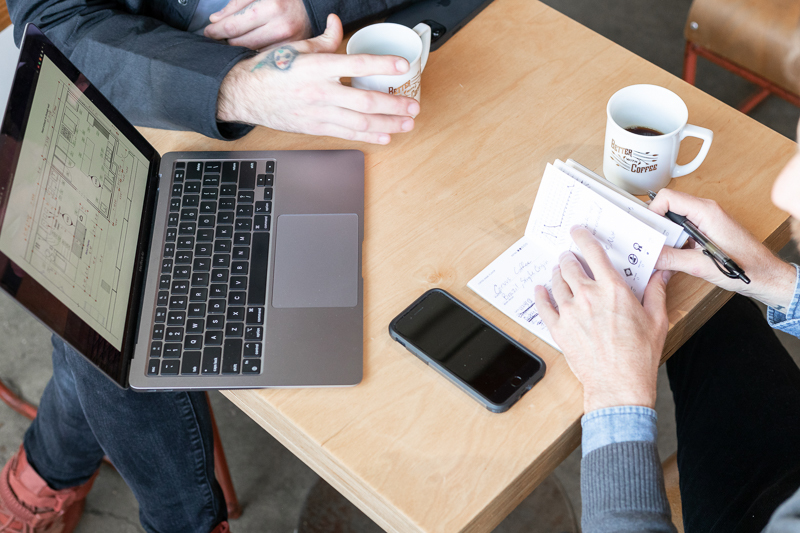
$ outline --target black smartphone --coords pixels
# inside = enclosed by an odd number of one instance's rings
[[[492,0],[422,0],[411,4],[387,17],[386,21],[405,25],[412,28],[422,21],[431,26],[431,51],[435,51],[459,30],[490,4]]]
[[[545,362],[457,299],[442,289],[430,289],[389,323],[390,336],[493,412],[504,412],[545,375]]]

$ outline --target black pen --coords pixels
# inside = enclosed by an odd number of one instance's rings
[[[705,254],[710,257],[721,272],[728,277],[733,279],[740,278],[745,284],[750,284],[750,279],[746,276],[744,271],[712,241],[705,235],[685,216],[679,215],[671,211],[667,211],[665,216],[673,222],[683,227],[686,232],[703,248]],[[652,191],[648,191],[648,195],[652,201],[657,194]]]

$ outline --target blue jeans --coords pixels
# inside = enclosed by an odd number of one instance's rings
[[[24,447],[29,462],[51,487],[57,490],[82,484],[87,481],[99,467],[104,455],[108,456],[139,502],[142,527],[150,533],[207,533],[227,518],[226,504],[221,489],[214,476],[213,435],[208,405],[204,392],[139,393],[121,389],[57,337],[53,336],[53,375],[42,396],[37,416],[25,434]]]

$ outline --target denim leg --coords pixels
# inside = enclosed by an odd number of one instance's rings
[[[109,457],[138,500],[140,507],[140,521],[148,533],[198,533],[209,532],[227,517],[226,505],[221,489],[214,476],[213,435],[208,405],[204,392],[141,393],[121,389],[78,354],[54,337],[54,377],[48,387],[60,388],[71,384],[73,391],[47,399],[52,403],[64,398],[74,404],[60,409],[74,413],[82,411],[85,422],[95,442],[94,446],[85,443],[89,438],[85,436],[79,439],[78,445],[65,442],[70,436],[69,432],[57,435],[64,454],[71,452],[79,457],[67,460],[66,465],[80,463],[82,459],[98,467],[97,449]],[[57,433],[65,424],[58,424],[46,430],[50,418],[44,418],[31,427],[25,442],[40,443],[46,435]],[[34,464],[41,475],[50,482],[49,461],[40,459],[38,452],[40,448],[31,447]],[[87,473],[75,470],[73,480]]]

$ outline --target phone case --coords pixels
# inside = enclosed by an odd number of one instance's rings
[[[546,364],[541,358],[512,338],[445,290],[439,288],[435,288],[427,291],[393,319],[389,326],[389,332],[391,337],[420,359],[481,404],[490,411],[496,413],[501,413],[506,411],[515,403],[544,376],[546,369]],[[400,320],[430,294],[435,292],[440,293],[471,314],[484,324],[499,334],[532,358],[539,362],[541,368],[525,382],[520,385],[515,393],[502,403],[494,403],[430,357],[400,334],[396,328],[396,324]]]
[[[405,25],[412,28],[422,21],[428,24],[432,29],[430,51],[435,51],[486,7],[490,4],[492,0],[423,0],[414,3],[389,16],[385,21]]]

